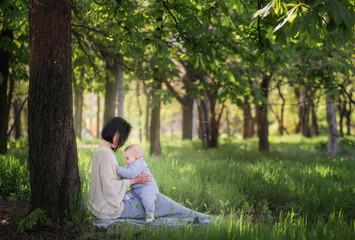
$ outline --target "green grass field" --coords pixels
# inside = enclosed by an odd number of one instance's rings
[[[139,228],[120,224],[103,232],[88,226],[87,219],[80,218],[86,215],[79,211],[71,219],[67,224],[81,227],[81,237],[87,239],[118,236],[122,239],[218,239],[355,239],[355,151],[352,146],[342,144],[342,156],[329,158],[326,154],[326,137],[322,136],[312,139],[307,139],[300,136],[288,136],[283,137],[270,137],[271,151],[267,155],[257,152],[257,139],[243,140],[222,140],[219,149],[203,150],[199,141],[165,140],[162,145],[163,156],[145,157],[162,193],[189,208],[221,217],[221,224],[198,228],[191,227],[183,228],[155,228],[143,227]],[[0,180],[1,190],[0,195],[2,199],[28,200],[30,196],[28,167],[27,166],[27,152],[23,150],[14,150],[0,160]],[[91,159],[94,149],[79,149],[79,166],[84,197],[89,189]],[[119,165],[124,165],[122,150],[116,153]],[[148,152],[148,145],[143,145],[144,149]]]

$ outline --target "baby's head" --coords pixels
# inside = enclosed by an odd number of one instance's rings
[[[136,144],[135,144],[128,146],[124,151],[124,155],[126,164],[128,165],[132,163],[142,157],[143,157],[143,152],[142,148],[138,145]]]

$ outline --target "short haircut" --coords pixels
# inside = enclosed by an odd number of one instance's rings
[[[113,144],[113,138],[117,132],[119,133],[119,137],[117,141],[117,147],[111,149],[115,151],[124,145],[130,134],[132,127],[130,123],[129,123],[124,119],[120,117],[113,117],[106,123],[101,133],[102,139],[103,139]]]
[[[131,150],[135,151],[136,152],[137,152],[138,157],[143,157],[144,153],[142,148],[137,144],[131,144],[133,145],[128,145],[130,146],[126,147],[124,151]]]

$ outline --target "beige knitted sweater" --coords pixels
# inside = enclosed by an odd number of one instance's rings
[[[91,168],[91,183],[89,193],[88,206],[90,211],[99,219],[114,219],[119,217],[123,211],[123,203],[122,201],[127,189],[130,187],[130,179],[122,179],[117,175],[116,170],[118,166],[116,158],[112,150],[105,147],[99,147],[94,153]]]

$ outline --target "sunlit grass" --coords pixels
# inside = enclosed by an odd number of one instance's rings
[[[203,150],[200,141],[163,141],[162,146],[162,156],[149,156],[149,144],[142,144],[145,153],[145,158],[157,182],[161,192],[187,207],[217,216],[222,216],[222,221],[220,225],[198,230],[179,230],[166,228],[160,229],[158,234],[153,228],[137,229],[125,226],[125,233],[117,230],[118,226],[108,231],[107,235],[117,231],[120,237],[132,231],[132,238],[155,238],[160,239],[172,235],[177,238],[200,238],[214,236],[219,238],[262,239],[330,239],[336,235],[344,237],[338,239],[350,239],[354,236],[355,202],[355,152],[347,146],[342,145],[343,155],[329,158],[326,154],[326,136],[309,139],[297,136],[271,137],[271,153],[264,154],[257,151],[258,140],[254,138],[246,141],[238,139],[222,139],[218,149]],[[1,157],[0,172],[1,198],[29,199],[29,179],[27,163],[27,151],[13,151],[9,154]],[[78,149],[79,168],[84,199],[87,194],[90,182],[91,159],[95,148]],[[119,165],[125,166],[122,151],[116,153]],[[83,144],[99,143],[95,141]],[[91,233],[85,231],[84,235]]]

